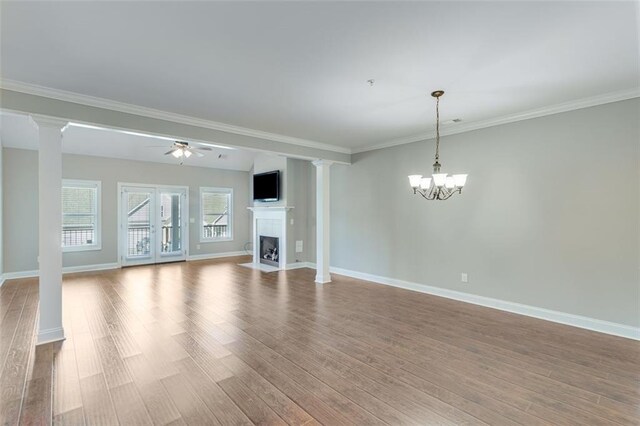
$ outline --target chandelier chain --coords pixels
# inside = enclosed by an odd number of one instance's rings
[[[439,102],[440,98],[439,95],[436,99],[436,154],[435,156],[436,164],[439,160],[439,144],[440,140],[439,125]]]

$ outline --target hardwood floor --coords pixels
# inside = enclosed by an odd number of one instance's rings
[[[313,283],[314,271],[305,269],[276,273],[265,273],[237,266],[244,258],[147,266],[105,272],[65,275],[63,284],[65,342],[34,347],[38,292],[36,279],[7,281],[0,291],[0,424],[125,424],[220,424],[363,425],[388,424],[440,425],[463,424],[640,425],[640,342],[614,337],[445,299],[334,275],[332,284],[317,286]]]

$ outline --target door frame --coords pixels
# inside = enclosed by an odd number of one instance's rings
[[[122,205],[123,187],[136,187],[152,189],[156,191],[156,198],[158,198],[159,192],[163,189],[176,189],[185,191],[185,202],[183,215],[185,232],[183,234],[183,239],[184,259],[171,259],[170,257],[165,260],[160,260],[161,256],[157,253],[157,247],[154,247],[154,261],[148,264],[168,263],[166,262],[187,260],[189,255],[189,239],[190,229],[189,206],[189,197],[190,187],[185,185],[169,185],[122,182],[117,182],[117,264],[121,269],[124,265],[124,243],[123,234]],[[134,265],[126,265],[129,266],[136,266]]]

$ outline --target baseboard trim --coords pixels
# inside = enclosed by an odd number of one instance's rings
[[[108,270],[117,269],[121,267],[116,263],[106,263],[104,264],[84,265],[63,267],[62,270],[63,274]],[[21,271],[4,273],[2,276],[2,282],[8,280],[24,278],[33,278],[39,276],[39,270],[29,270],[27,271]]]
[[[37,341],[36,345],[41,345],[58,341],[65,340],[64,330],[61,326],[57,328],[55,328],[44,330],[39,331],[37,337]]]
[[[407,281],[339,268],[331,266],[330,271],[336,274],[396,287],[451,299],[536,318],[612,335],[640,341],[640,328],[572,314],[561,312],[533,306],[486,297]]]
[[[27,271],[7,272],[3,274],[3,278],[4,280],[8,280],[24,278],[28,278],[37,277],[38,275],[38,270],[29,270]]]
[[[315,264],[313,264],[309,262],[297,262],[295,263],[287,264],[285,268],[287,270],[291,270],[305,268],[310,268],[315,269]]]
[[[232,252],[212,253],[211,254],[189,255],[186,260],[189,261],[195,261],[213,259],[223,258],[227,257],[248,256],[247,251],[236,251]]]
[[[90,272],[117,269],[121,267],[118,263],[105,263],[103,264],[84,265],[63,267],[63,274],[83,272]],[[28,270],[26,271],[8,272],[3,274],[0,277],[0,287],[7,280],[26,278],[34,278],[39,276],[39,270]],[[229,252],[210,254],[188,256],[187,261],[203,260],[246,255],[248,254],[244,251],[238,251],[234,252]]]
[[[77,266],[63,267],[63,274],[80,272],[84,272],[101,271],[106,270],[119,269],[120,265],[117,263],[104,263],[106,264],[85,265]]]
[[[331,267],[329,272],[349,277],[447,298],[545,320],[640,341],[640,328],[543,308],[476,295],[387,277],[335,267]],[[63,274],[118,269],[119,265],[115,263],[67,267],[63,268]],[[64,339],[64,333],[62,329],[46,330],[38,335],[38,345]],[[189,256],[188,261],[203,260],[247,255],[245,251],[230,252]],[[0,287],[8,280],[14,279],[38,277],[38,270],[4,273],[0,278]],[[286,265],[286,270],[305,268],[315,269],[315,264],[311,262],[299,262]],[[40,336],[44,333],[54,335],[49,339],[41,342]],[[63,337],[54,337],[61,332]]]

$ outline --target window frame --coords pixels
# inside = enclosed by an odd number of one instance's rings
[[[233,215],[234,205],[234,199],[233,188],[221,187],[199,187],[199,211],[198,226],[199,242],[202,243],[222,242],[233,241],[234,239],[234,219]],[[229,236],[224,238],[216,237],[209,237],[211,238],[204,237],[204,225],[203,221],[204,215],[204,210],[203,195],[206,193],[221,193],[229,196],[229,209],[228,216]]]
[[[102,250],[102,219],[101,200],[102,194],[101,181],[74,179],[62,179],[62,188],[66,187],[77,188],[87,188],[96,189],[95,208],[96,223],[95,227],[94,242],[93,244],[70,246],[64,246],[61,240],[61,245],[63,253],[72,252],[95,251]],[[65,212],[63,211],[61,219],[63,220]],[[60,210],[64,209],[62,205]]]

